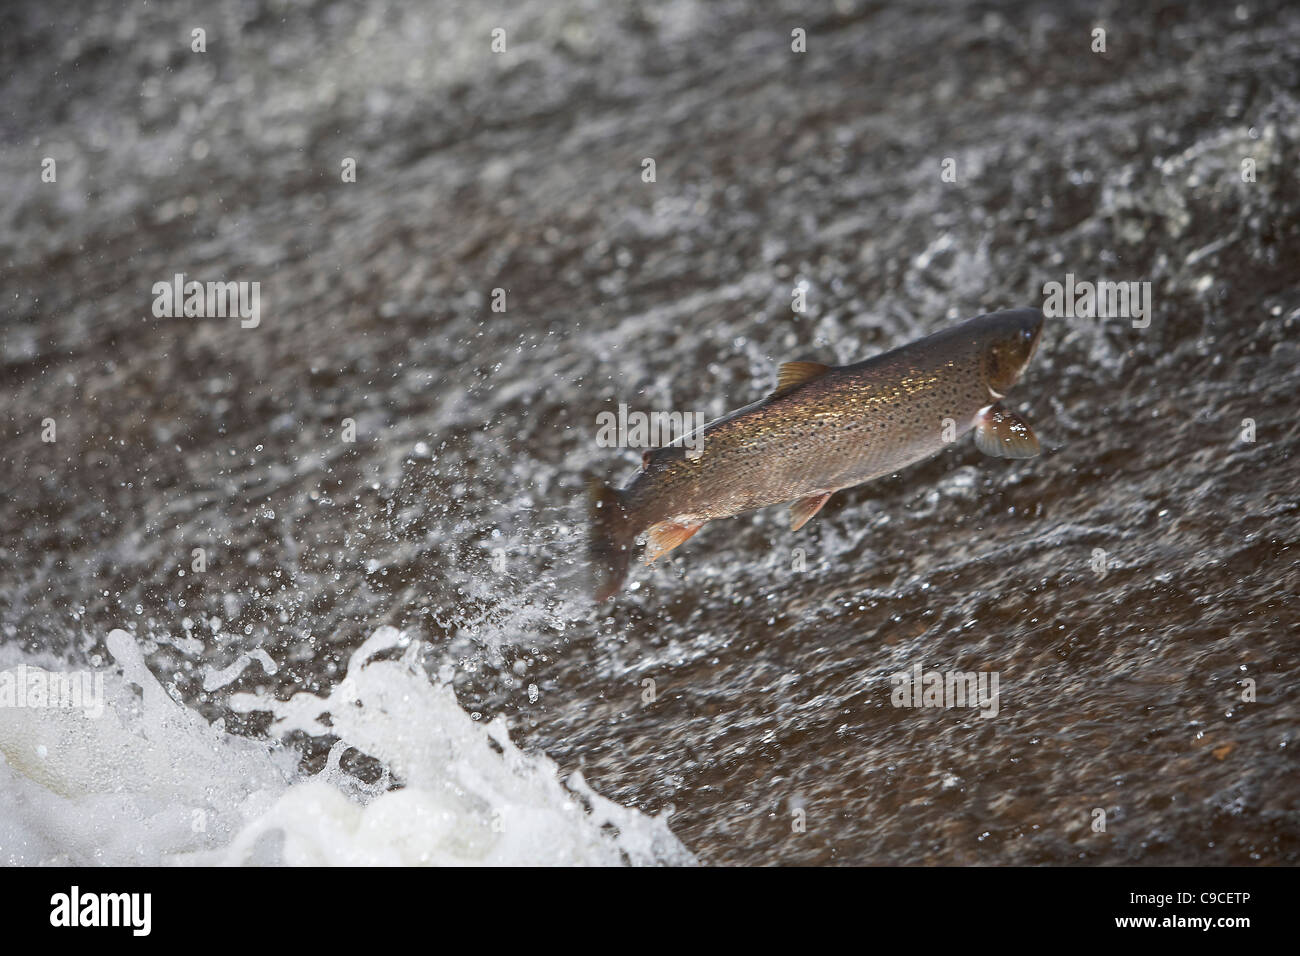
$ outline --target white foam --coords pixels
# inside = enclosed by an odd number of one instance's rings
[[[241,654],[226,668],[209,667],[204,670],[203,689],[209,692],[224,687],[238,679],[252,662],[256,661],[260,663],[265,674],[274,675],[279,669],[265,649],[258,648],[249,654]]]
[[[450,687],[430,680],[416,662],[416,648],[397,629],[381,627],[352,657],[346,675],[326,698],[300,693],[285,702],[242,694],[231,699],[232,708],[273,713],[272,735],[265,741],[229,735],[171,697],[147,668],[133,637],[117,629],[105,641],[118,667],[106,669],[103,711],[0,706],[0,864],[325,864],[528,865],[687,864],[695,861],[668,829],[666,816],[651,817],[596,795],[577,774],[563,783],[549,758],[524,753],[511,742],[503,718],[479,724],[461,709]],[[313,778],[298,774],[298,755],[278,739],[293,730],[339,736],[324,770]],[[369,787],[339,769],[339,757],[351,746],[377,759],[385,770],[379,784]],[[404,650],[400,659],[375,659]]]

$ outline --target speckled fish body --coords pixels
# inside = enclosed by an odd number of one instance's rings
[[[636,536],[648,531],[647,560],[651,561],[685,541],[705,523],[771,505],[792,502],[791,521],[796,529],[812,517],[834,492],[880,477],[932,456],[974,428],[980,449],[995,456],[1027,457],[1039,451],[1035,437],[1023,421],[997,404],[1027,365],[1041,332],[1042,316],[1037,309],[1019,309],[980,316],[862,362],[835,368],[807,361],[783,364],[776,390],[766,398],[703,426],[704,437],[645,453],[642,470],[623,491],[594,486],[592,557],[603,574],[596,598],[610,597],[621,585]]]

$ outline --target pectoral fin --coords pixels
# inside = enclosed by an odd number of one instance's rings
[[[645,564],[650,565],[659,557],[671,551],[694,535],[706,523],[684,524],[673,522],[663,522],[653,526],[649,529],[645,553]]]
[[[797,531],[805,524],[821,509],[831,496],[833,492],[827,492],[810,495],[793,502],[790,507],[791,531]]]
[[[1039,442],[1029,425],[1023,418],[999,405],[994,405],[983,412],[976,423],[975,442],[980,451],[990,456],[1017,459],[1033,457],[1040,453]]]

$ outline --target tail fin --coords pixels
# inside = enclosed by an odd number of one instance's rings
[[[621,589],[629,570],[636,534],[625,508],[622,492],[608,486],[598,479],[588,479],[589,510],[591,522],[589,544],[589,554],[595,585],[595,600],[599,603],[608,599]]]

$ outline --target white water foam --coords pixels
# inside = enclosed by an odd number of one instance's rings
[[[235,710],[273,713],[271,741],[233,736],[173,699],[151,674],[132,635],[116,629],[105,640],[117,666],[104,671],[103,712],[57,707],[0,706],[0,863],[7,864],[569,865],[690,864],[695,860],[668,829],[666,816],[651,817],[602,798],[576,774],[562,783],[552,760],[520,751],[510,740],[503,717],[479,724],[461,709],[450,686],[429,679],[416,662],[416,645],[395,629],[384,626],[352,655],[346,676],[326,698],[300,692],[286,702],[243,694],[231,699]],[[276,737],[294,730],[339,736],[322,773],[309,777],[296,770],[299,755]],[[376,758],[385,771],[371,788],[339,769],[339,758],[349,746]],[[28,679],[41,668],[26,664]],[[399,658],[375,659],[404,649]]]

